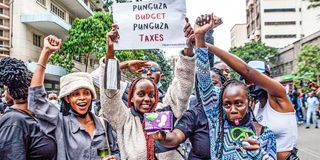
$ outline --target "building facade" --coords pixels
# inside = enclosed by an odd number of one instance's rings
[[[68,31],[71,27],[72,22],[77,18],[86,18],[92,15],[97,8],[102,8],[103,4],[101,0],[0,0],[0,58],[5,57],[11,57],[23,60],[27,63],[29,69],[33,70],[35,66],[33,62],[37,62],[43,46],[43,39],[48,35],[52,34],[64,40],[68,37]],[[48,65],[46,72],[46,82],[48,82],[46,88],[50,88],[55,89],[59,87],[53,84],[58,82],[60,76],[66,74],[65,69],[56,66]]]
[[[25,61],[31,60],[32,61],[37,61],[43,45],[43,41],[44,37],[50,34],[54,34],[60,38],[65,39],[68,37],[68,31],[71,27],[72,22],[76,18],[85,18],[93,15],[93,12],[96,7],[94,2],[87,0],[20,0],[18,1],[12,1],[11,5],[12,11],[11,17],[12,23],[12,36],[11,34],[12,47],[10,50],[10,56],[15,57],[21,59]]]
[[[247,35],[247,24],[235,24],[232,28],[230,32],[231,32],[231,48],[243,46],[248,40]]]
[[[292,73],[297,69],[297,60],[303,46],[303,45],[308,44],[313,44],[320,45],[320,31],[317,32],[301,39],[285,47],[278,50],[278,54],[276,60],[276,65],[271,66],[272,75],[274,76],[276,80],[283,82],[288,82],[292,81],[293,75]]]
[[[251,40],[260,40],[269,46],[280,48],[284,47],[302,38],[310,35],[318,31],[320,27],[320,23],[318,15],[320,11],[320,7],[313,9],[308,9],[309,1],[303,0],[246,0],[247,29],[247,37]]]
[[[10,4],[10,0],[0,0],[0,58],[5,57],[9,57],[10,49],[10,15],[11,11]]]

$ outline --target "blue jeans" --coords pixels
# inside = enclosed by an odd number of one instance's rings
[[[318,122],[316,116],[316,110],[314,109],[308,108],[307,111],[307,118],[306,127],[309,127],[310,125],[310,119],[313,118],[313,123],[316,125],[314,126],[318,126]],[[312,118],[311,116],[312,113]]]

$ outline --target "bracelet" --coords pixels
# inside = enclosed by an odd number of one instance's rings
[[[46,66],[39,63],[36,64],[40,66],[44,69],[46,69]]]

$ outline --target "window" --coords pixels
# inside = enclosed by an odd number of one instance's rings
[[[278,8],[274,9],[264,9],[264,12],[294,12],[297,10],[294,8]]]
[[[90,9],[93,11],[95,11],[95,7],[93,3],[90,3]]]
[[[0,36],[3,37],[3,30],[0,30]]]
[[[1,19],[0,20],[0,25],[3,25],[3,21],[5,20]]]
[[[265,35],[266,40],[267,39],[280,38],[296,38],[296,34],[287,34],[285,35]]]
[[[56,5],[52,3],[51,2],[50,10],[52,13],[56,15],[65,20],[65,14],[64,10],[63,10],[59,7]]]
[[[265,22],[265,25],[294,25],[297,23],[294,21],[284,21],[280,22]]]
[[[3,43],[3,41],[0,41],[0,48],[4,48]]]
[[[72,24],[75,19],[70,15],[69,16],[69,23]]]
[[[0,14],[3,14],[3,8],[0,8]]]
[[[46,0],[37,0],[38,3],[44,6],[46,6]]]
[[[33,45],[40,47],[41,47],[41,36],[36,34],[33,34]]]

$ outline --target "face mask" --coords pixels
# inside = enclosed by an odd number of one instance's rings
[[[263,99],[267,94],[267,93],[264,89],[257,85],[251,85],[249,88],[250,95],[254,98],[255,101],[259,101]]]
[[[5,97],[3,97],[2,96],[1,101],[6,104],[7,103]]]
[[[157,83],[157,88],[160,89],[158,88],[162,87],[162,85],[160,81]]]
[[[59,106],[59,104],[57,100],[51,100],[49,101],[55,105],[55,106]]]

